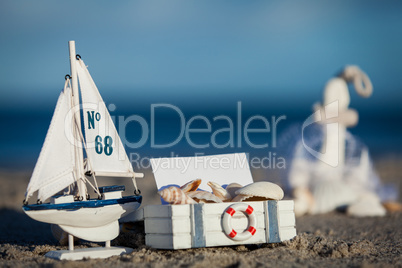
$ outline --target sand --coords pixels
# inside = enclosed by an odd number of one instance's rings
[[[58,261],[43,257],[49,250],[68,249],[62,246],[58,246],[51,234],[49,225],[32,220],[22,212],[21,207],[24,192],[30,176],[29,172],[2,171],[0,177],[0,266],[9,267],[35,267],[39,266],[54,267],[107,267],[111,266],[126,267],[247,267],[271,266],[275,267],[324,266],[328,267],[361,266],[365,267],[378,266],[393,266],[402,267],[402,212],[388,214],[384,217],[378,217],[354,218],[338,212],[314,216],[305,216],[298,218],[296,224],[298,236],[291,241],[277,244],[250,245],[244,246],[207,248],[183,250],[157,250],[146,247],[144,241],[143,224],[136,224],[136,231],[132,233],[123,233],[116,239],[112,241],[112,245],[128,246],[134,248],[134,253],[118,257],[112,257],[105,260]],[[402,159],[393,157],[376,161],[376,168],[383,181],[394,183],[401,190],[402,172]],[[82,242],[75,247],[83,247],[98,246],[94,243]],[[141,181],[140,186],[149,183]],[[150,204],[156,200],[149,200]],[[146,191],[152,190],[142,188]]]

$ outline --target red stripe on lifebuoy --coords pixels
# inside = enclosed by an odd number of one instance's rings
[[[251,215],[253,212],[253,208],[249,205],[245,212],[249,215]]]
[[[237,234],[237,233],[233,228],[231,232],[229,235],[229,237],[234,238]]]
[[[256,230],[253,226],[250,226],[248,229],[248,230],[253,236],[255,234]]]
[[[234,216],[232,215],[236,212],[233,208],[229,208],[226,210],[226,214],[227,212],[230,216]]]

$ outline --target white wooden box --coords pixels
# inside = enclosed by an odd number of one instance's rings
[[[285,200],[281,201],[242,202],[241,204],[246,204],[251,206],[254,210],[256,220],[255,224],[255,233],[249,238],[245,240],[239,241],[234,240],[224,233],[223,226],[223,219],[227,209],[231,206],[238,203],[217,203],[182,205],[149,205],[136,212],[135,218],[138,220],[144,219],[146,238],[146,245],[154,248],[165,249],[181,249],[232,245],[249,244],[274,243],[289,240],[296,236],[294,208],[294,203],[290,200]],[[250,220],[243,212],[237,211],[231,218],[231,227],[238,233],[247,232]]]

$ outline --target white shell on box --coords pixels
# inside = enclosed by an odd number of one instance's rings
[[[187,195],[198,203],[222,203],[222,200],[212,193],[204,191],[195,191],[191,192],[188,192]]]
[[[256,182],[248,185],[241,188],[235,192],[238,195],[242,195],[252,197],[261,197],[269,199],[277,200],[281,200],[284,196],[284,193],[282,189],[279,185],[270,182],[264,181],[259,181],[261,182]]]

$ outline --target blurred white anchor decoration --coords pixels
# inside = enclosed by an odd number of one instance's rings
[[[359,96],[366,98],[370,96],[373,88],[370,79],[358,66],[346,66],[339,76],[329,80],[324,89],[323,103],[314,105],[315,112],[303,124],[302,141],[296,146],[290,171],[288,175],[289,185],[293,190],[293,195],[295,199],[295,212],[298,217],[306,213],[313,214],[326,213],[341,207],[346,208],[348,214],[356,216],[383,216],[386,212],[377,193],[380,184],[379,179],[374,172],[371,165],[367,148],[361,145],[357,146],[357,140],[345,129],[356,125],[358,121],[358,112],[348,108],[350,103],[350,97],[347,83],[352,82]],[[305,128],[314,123],[319,123],[322,137],[314,149],[305,142]],[[317,159],[306,156],[305,150]]]

